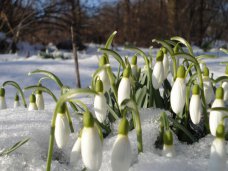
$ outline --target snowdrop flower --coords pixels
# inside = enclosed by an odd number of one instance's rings
[[[131,65],[132,74],[136,79],[137,77],[138,70],[137,63],[137,57],[135,54],[132,58]]]
[[[166,48],[162,48],[163,54],[164,54],[163,61],[164,75],[164,81],[167,77],[169,72],[169,65],[170,65],[168,57]]]
[[[162,50],[159,50],[157,54],[156,61],[155,65],[154,66],[152,76],[152,82],[153,86],[155,89],[159,89],[161,86],[164,80],[164,72],[163,61],[162,63],[163,59],[163,54]]]
[[[31,94],[30,97],[30,101],[28,109],[28,111],[38,110],[36,103],[36,98],[34,94]]]
[[[216,130],[218,126],[221,122],[224,115],[222,111],[211,111],[210,114],[209,119],[210,131],[213,136],[216,136]],[[212,108],[217,107],[224,107],[223,94],[224,92],[222,87],[220,87],[216,89],[216,98],[213,103],[212,106]]]
[[[162,155],[166,157],[174,157],[176,154],[175,149],[173,143],[173,136],[171,131],[170,130],[166,130],[163,135],[163,139],[164,143],[163,148]]]
[[[195,124],[198,124],[200,122],[202,111],[202,106],[199,93],[199,87],[197,84],[193,86],[192,93],[192,97],[191,97],[189,109],[191,121]]]
[[[130,99],[130,93],[131,89],[130,82],[129,76],[130,78],[130,68],[128,67],[126,67],[123,73],[123,76],[120,82],[118,89],[118,105],[121,106],[121,103],[126,99]]]
[[[129,142],[128,135],[128,126],[129,128],[128,122],[126,118],[123,118],[120,123],[118,129],[118,134],[117,138],[114,143],[112,149],[111,159],[111,163],[112,171],[125,171],[129,170],[132,158],[130,140]]]
[[[109,79],[108,74],[106,69],[102,69],[104,70],[100,71],[98,75],[100,79],[103,83],[104,91],[106,92],[111,88]],[[99,62],[99,66],[101,67],[107,65],[108,65],[108,63],[107,59],[105,55],[104,55],[100,58]]]
[[[219,124],[217,128],[216,135],[216,137],[212,143],[211,148],[209,163],[208,168],[209,171],[226,171],[226,162],[227,158],[226,153],[225,142],[224,138],[225,134],[225,129],[223,124]]]
[[[7,107],[5,99],[5,89],[4,88],[0,88],[0,109],[6,109]]]
[[[20,106],[19,98],[18,94],[15,95],[14,104],[14,108],[16,108]]]
[[[107,108],[106,101],[105,97],[103,93],[103,84],[101,80],[97,80],[96,85],[96,92],[99,94],[95,95],[94,102],[94,108],[96,117],[98,121],[102,123],[103,122],[105,121],[107,114]]]
[[[71,152],[70,161],[70,162],[72,166],[76,166],[78,162],[79,158],[80,160],[81,154],[81,136],[82,130],[81,130],[77,139],[75,143]]]
[[[36,103],[39,110],[44,110],[45,106],[44,104],[44,100],[43,96],[42,91],[38,90],[36,92]]]
[[[184,66],[181,65],[178,69],[177,73],[177,77],[173,85],[170,96],[170,101],[172,110],[177,114],[181,114],[185,104],[186,93],[185,76],[185,70]]]
[[[102,160],[102,143],[97,129],[94,125],[94,120],[92,114],[89,112],[85,112],[83,117],[83,121],[84,127],[82,131],[81,140],[81,150],[82,160],[85,166],[88,170],[98,171],[100,169]]]
[[[201,72],[203,72],[204,71],[205,63],[201,63],[203,62],[199,63]]]
[[[207,104],[211,103],[211,102],[214,97],[214,93],[212,83],[209,77],[209,70],[205,65],[204,69],[203,76],[204,92],[205,98]]]
[[[61,106],[58,112],[56,117],[55,128],[55,140],[58,147],[58,148],[62,149],[68,142],[70,133],[70,129],[66,114],[66,108],[65,104]]]

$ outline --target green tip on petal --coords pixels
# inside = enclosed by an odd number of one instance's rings
[[[99,60],[99,65],[100,67],[106,65],[108,63],[107,58],[104,54]]]
[[[216,130],[216,137],[219,138],[224,138],[225,136],[225,128],[223,124],[219,124]]]
[[[126,118],[122,118],[119,125],[118,130],[118,134],[127,135],[128,134],[129,124],[127,119]]]
[[[0,88],[0,96],[3,97],[5,96],[5,89],[4,88]]]
[[[173,136],[171,131],[169,130],[168,130],[164,132],[163,137],[163,141],[165,145],[173,145]]]
[[[36,93],[37,94],[42,94],[42,91],[41,90],[37,90]]]
[[[34,94],[31,94],[30,97],[30,103],[35,103],[36,102],[36,98]]]
[[[222,87],[218,87],[216,90],[216,99],[223,99],[224,93],[224,89]]]
[[[161,49],[165,55],[166,53],[167,55],[167,49],[163,47]]]
[[[173,53],[178,53],[180,48],[179,44],[176,44],[176,45],[173,50],[175,52]]]
[[[160,50],[157,52],[156,61],[162,61],[163,59],[163,57],[164,55],[162,50]]]
[[[192,94],[197,95],[199,94],[199,85],[197,84],[195,84],[192,89]]]
[[[204,66],[206,67],[204,67],[203,76],[207,76],[208,78],[209,74],[209,70],[208,67]]]
[[[135,54],[132,58],[131,63],[133,65],[137,65],[137,56]]]
[[[96,83],[96,90],[95,88],[96,92],[100,92],[103,93],[103,82],[101,80],[97,80]]]
[[[226,65],[225,74],[228,75],[228,64]]]
[[[124,69],[123,76],[124,77],[129,78],[131,70],[129,66],[128,66]]]
[[[66,104],[65,103],[58,109],[58,113],[61,114],[65,114],[66,110]]]
[[[15,101],[19,101],[19,95],[17,93],[15,96],[15,100],[14,98]]]
[[[89,112],[85,112],[83,115],[83,121],[84,127],[93,127],[94,125],[94,119],[91,113],[88,111]]]
[[[185,78],[185,69],[183,65],[180,65],[177,72],[177,77],[180,78]]]

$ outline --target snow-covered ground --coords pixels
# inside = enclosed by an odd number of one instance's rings
[[[44,94],[45,100],[45,104],[50,107],[42,111],[28,112],[25,108],[12,109],[14,97],[16,90],[8,85],[6,88],[6,98],[9,109],[0,111],[0,151],[8,147],[25,138],[31,138],[28,142],[12,153],[8,156],[0,157],[0,171],[41,171],[45,170],[48,146],[51,117],[55,104],[50,96]],[[158,118],[161,110],[157,109],[142,109],[140,112],[142,123],[142,127],[144,148],[144,152],[137,156],[137,144],[135,131],[131,131],[129,134],[133,151],[132,165],[130,170],[135,171],[147,171],[151,170],[156,171],[203,171],[208,169],[208,160],[210,152],[210,147],[213,137],[209,135],[193,145],[189,145],[181,143],[174,136],[174,142],[177,154],[175,158],[166,158],[161,156],[161,151],[154,147],[154,143],[157,137],[159,126]],[[63,83],[71,87],[75,87],[75,72],[73,60],[47,59],[42,59],[35,56],[28,58],[19,54],[15,55],[9,54],[0,55],[0,85],[7,80],[12,80],[17,82],[22,88],[31,85],[35,85],[41,76],[37,75],[28,76],[28,72],[38,69],[42,69],[50,71],[57,75],[61,79]],[[79,53],[79,63],[82,87],[89,87],[92,73],[97,69],[99,54],[97,51],[98,45],[91,44],[87,50]],[[52,164],[52,170],[58,171],[71,170],[80,170],[83,168],[81,160],[77,168],[73,168],[69,163],[70,159],[70,152],[77,137],[77,133],[70,135],[70,142],[64,150],[59,150],[55,145]],[[214,54],[219,58],[204,60],[210,69],[214,74],[214,78],[223,75],[226,66],[219,63],[223,61],[228,61],[228,56],[218,50],[214,49],[208,54]],[[116,137],[115,133],[104,140],[103,151],[103,160],[101,170],[106,171],[111,170],[110,163],[111,148]],[[54,91],[58,97],[59,90],[53,81],[48,80],[44,80],[43,84]],[[127,56],[132,57],[133,53],[118,46],[118,52],[123,56]],[[73,121],[75,130],[77,131],[81,123],[73,114]],[[118,68],[118,63],[110,56],[110,63],[115,72]],[[92,97],[87,97],[82,99],[91,106],[93,99]],[[200,49],[194,47],[194,53],[198,55],[204,53]],[[143,58],[138,58],[138,65],[144,66]],[[26,91],[27,102],[31,91]],[[154,49],[153,53],[154,57],[158,49]],[[228,153],[228,145],[226,144],[226,150]],[[147,53],[148,49],[142,49]],[[114,124],[115,130],[118,124]]]

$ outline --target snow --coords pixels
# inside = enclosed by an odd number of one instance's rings
[[[51,120],[55,103],[49,95],[44,94],[45,103],[48,108],[43,111],[28,111],[22,107],[17,109],[12,109],[14,98],[16,91],[12,86],[6,86],[6,99],[9,109],[0,111],[0,151],[15,144],[17,142],[25,138],[31,138],[28,142],[12,153],[7,156],[1,157],[0,164],[1,171],[21,171],[19,170],[40,171],[45,170],[48,147],[50,127]],[[161,155],[161,150],[155,148],[154,143],[158,135],[159,125],[159,116],[162,110],[153,108],[140,110],[142,125],[144,152],[137,156],[137,144],[135,131],[129,132],[129,137],[131,144],[133,156],[130,171],[145,171],[149,170],[158,171],[203,171],[207,170],[210,151],[210,146],[214,138],[210,134],[198,142],[191,145],[179,142],[175,136],[174,140],[177,156],[173,158],[166,158]],[[42,59],[34,55],[28,58],[22,53],[16,54],[0,54],[0,72],[1,76],[0,84],[8,80],[16,81],[22,88],[31,85],[36,85],[41,75],[36,75],[28,76],[28,72],[38,69],[43,69],[54,73],[61,79],[63,83],[71,87],[75,87],[75,73],[73,59],[68,60],[52,59]],[[77,132],[82,124],[82,121],[77,119],[76,115],[72,113],[73,119],[73,123],[76,133],[71,134],[68,145],[62,150],[58,149],[55,143],[53,155],[52,170],[57,171],[80,170],[84,169],[81,159],[75,169],[70,164],[70,153],[77,138]],[[82,87],[90,86],[91,76],[98,66],[98,62],[99,54],[96,49],[101,45],[90,44],[87,50],[79,53],[79,63]],[[111,170],[111,166],[110,159],[112,146],[117,136],[117,122],[113,126],[113,133],[104,139],[103,148],[103,159],[100,171],[107,171]],[[225,65],[221,65],[220,62],[227,61],[228,56],[217,50],[208,53],[219,57],[216,59],[208,59],[204,60],[208,67],[214,74],[214,78],[222,75],[225,70]],[[59,97],[60,90],[52,80],[44,80],[43,84],[52,90]],[[125,50],[121,47],[117,47],[118,52],[123,56],[127,56],[132,57],[135,53]],[[93,97],[79,97],[92,109]],[[110,62],[115,73],[118,69],[118,64],[113,57],[110,57]],[[194,53],[198,55],[203,53],[201,49],[194,48]],[[138,65],[144,66],[143,58],[138,58]],[[25,91],[27,102],[31,91]],[[154,57],[158,49],[154,49],[153,53]],[[226,150],[228,153],[228,146],[226,142]],[[148,49],[142,49],[147,53]]]

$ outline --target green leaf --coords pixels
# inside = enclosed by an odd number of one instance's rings
[[[51,90],[44,86],[32,85],[31,86],[25,87],[24,90],[29,90],[33,89],[34,90],[39,90],[43,92],[45,92],[51,96],[56,103],[58,99],[56,97],[52,92]]]
[[[147,90],[146,86],[142,86],[144,87],[138,89],[136,92],[135,96],[136,100],[136,102],[139,108],[141,108],[143,105],[143,101],[145,98]]]
[[[165,112],[161,112],[161,121],[164,126],[166,130],[169,130],[169,123],[167,115]]]
[[[172,48],[169,44],[164,41],[155,39],[153,39],[152,42],[156,42],[160,44],[164,47],[169,51],[170,55],[174,55],[172,54],[174,53]]]
[[[116,52],[110,49],[104,48],[99,48],[98,51],[100,51],[104,53],[110,54],[111,55],[119,62],[123,69],[125,68],[125,64],[123,60],[120,55]]]
[[[0,157],[1,156],[7,155],[11,153],[27,142],[31,139],[30,138],[26,138],[26,139],[20,141],[15,144],[11,147],[6,149],[0,153]]]
[[[114,31],[109,37],[105,45],[105,48],[108,48],[106,49],[110,48],[111,44],[113,40],[113,39],[117,33],[117,31]]]
[[[187,47],[190,54],[191,55],[193,56],[193,54],[194,56],[193,51],[191,46],[184,38],[176,36],[174,37],[172,37],[171,40],[175,40],[180,42]]]
[[[20,86],[14,81],[5,81],[3,84],[4,88],[6,85],[10,85],[15,87],[19,92],[22,98],[23,103],[25,108],[27,108],[27,105],[24,94]]]
[[[112,115],[115,119],[116,120],[120,119],[119,118],[115,111],[108,105],[107,106],[108,110]]]
[[[185,53],[177,53],[172,55],[179,58],[183,58],[194,63],[194,64],[198,64],[198,62],[195,57],[189,54]]]
[[[228,76],[223,76],[219,77],[213,81],[214,83],[225,82],[223,81],[228,81]]]
[[[174,126],[182,131],[190,138],[192,142],[197,142],[197,140],[185,127],[172,118],[170,117],[167,118],[172,122]]]
[[[59,78],[54,74],[50,72],[45,70],[40,70],[38,69],[33,71],[28,73],[29,76],[35,74],[43,74],[50,78],[51,80],[55,81],[57,85],[61,88],[63,85]]]

